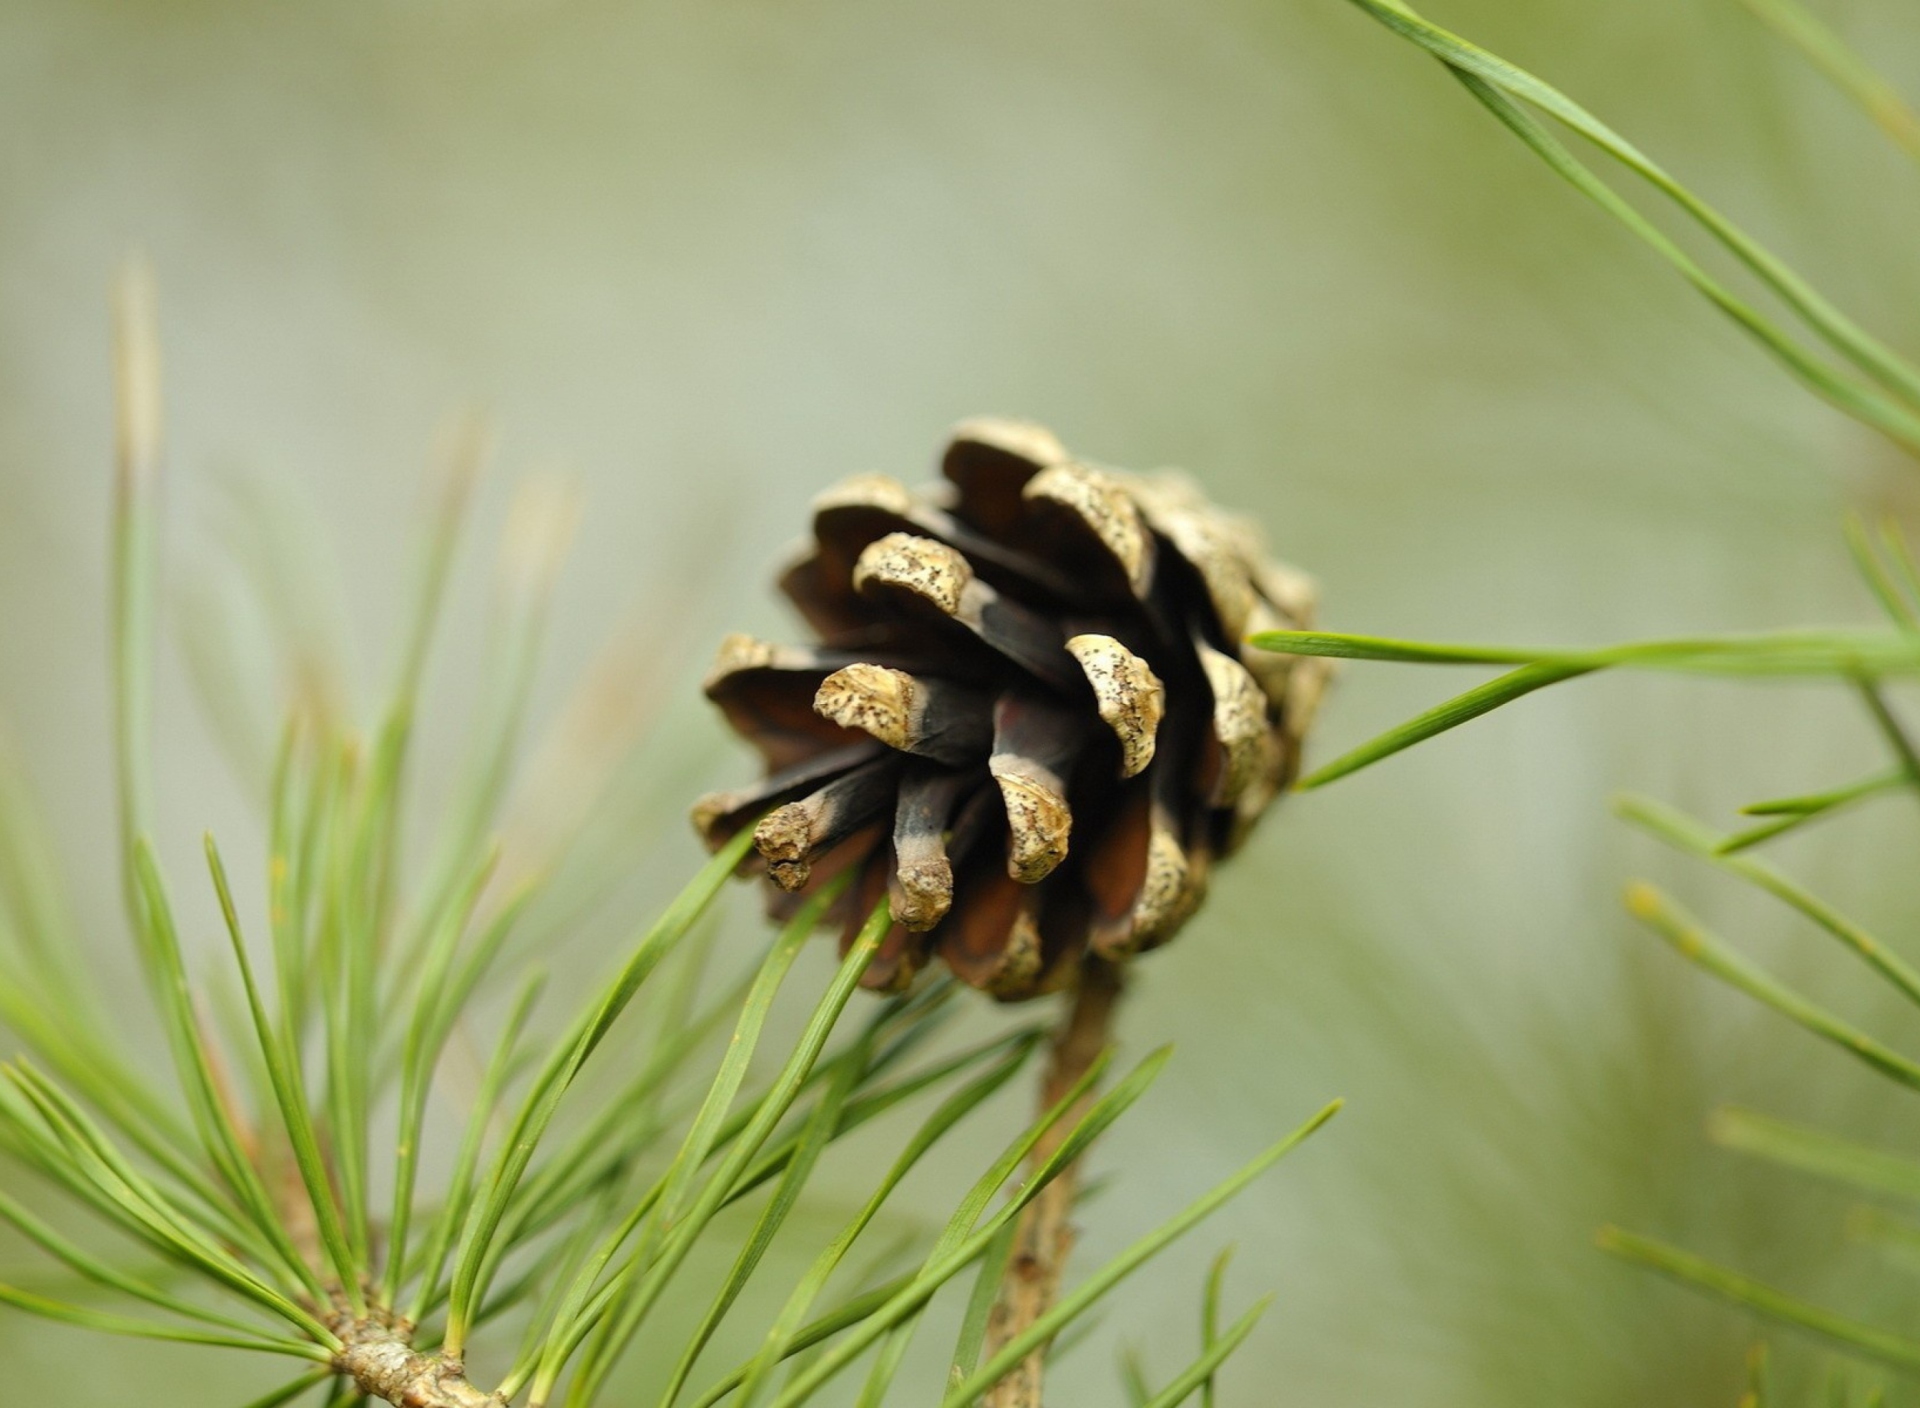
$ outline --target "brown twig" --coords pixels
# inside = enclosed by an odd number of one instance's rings
[[[988,1325],[988,1356],[1033,1324],[1052,1306],[1075,1238],[1071,1217],[1079,1186],[1078,1160],[1060,1173],[1022,1213],[1015,1242]],[[1108,1045],[1112,1016],[1122,991],[1121,968],[1096,957],[1088,958],[1068,1012],[1054,1038],[1040,1094],[1040,1109],[1050,1109],[1084,1076]],[[997,1383],[983,1399],[985,1408],[1041,1408],[1046,1346],[1042,1344]],[[1037,1168],[1055,1153],[1095,1098],[1092,1089],[1046,1133],[1031,1155],[1030,1167]]]
[[[505,1408],[506,1401],[499,1394],[484,1392],[466,1378],[463,1364],[439,1354],[422,1353],[410,1347],[408,1326],[372,1317],[341,1325],[342,1348],[333,1359],[334,1371],[352,1380],[359,1392],[400,1408]]]

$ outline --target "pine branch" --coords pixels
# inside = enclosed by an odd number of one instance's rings
[[[1075,1239],[1071,1218],[1081,1185],[1078,1159],[1063,1171],[1021,1215],[988,1324],[986,1347],[990,1357],[1033,1326],[1053,1306]],[[1082,1080],[1109,1046],[1112,1022],[1124,988],[1120,967],[1094,958],[1088,962],[1051,1046],[1040,1093],[1040,1110],[1050,1109]],[[1038,1346],[989,1392],[984,1401],[988,1408],[1040,1408],[1047,1348]],[[1037,1145],[1031,1157],[1036,1169],[1057,1153],[1070,1123],[1062,1122]],[[1067,1114],[1067,1122],[1075,1121],[1091,1103],[1094,1091],[1089,1087]]]

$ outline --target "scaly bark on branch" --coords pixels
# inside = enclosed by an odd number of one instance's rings
[[[496,1393],[485,1392],[467,1380],[462,1363],[434,1354],[415,1351],[402,1330],[375,1320],[356,1321],[342,1329],[343,1348],[333,1357],[335,1371],[351,1379],[362,1392],[399,1408],[505,1408],[506,1400]]]

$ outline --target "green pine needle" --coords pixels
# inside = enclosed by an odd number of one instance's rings
[[[1457,696],[1319,768],[1296,785],[1303,791],[1321,787],[1547,686],[1604,669],[1656,670],[1761,679],[1830,676],[1862,681],[1920,673],[1920,637],[1901,631],[1838,628],[1787,631],[1743,636],[1660,640],[1583,650],[1432,644],[1386,638],[1313,631],[1271,631],[1253,635],[1250,643],[1261,650],[1332,658],[1433,664],[1518,666],[1496,679]]]
[[[1234,1353],[1251,1333],[1272,1303],[1273,1295],[1263,1297],[1222,1333],[1212,1338],[1200,1356],[1159,1392],[1145,1402],[1145,1408],[1173,1408],[1189,1399],[1198,1388],[1203,1394],[1203,1403],[1209,1398],[1215,1375],[1221,1364]]]
[[[1920,1089],[1920,1063],[1901,1055],[1783,985],[1718,940],[1650,885],[1636,883],[1627,890],[1626,905],[1634,917],[1670,943],[1683,957],[1776,1010],[1810,1032],[1842,1048],[1882,1074],[1909,1088]]]
[[[1920,119],[1892,85],[1869,66],[1843,39],[1796,0],[1742,0],[1743,4],[1802,53],[1909,155],[1920,161]]]
[[[1708,1125],[1709,1134],[1718,1144],[1803,1172],[1814,1174],[1856,1189],[1920,1201],[1920,1162],[1802,1125],[1786,1122],[1740,1107],[1726,1107],[1715,1112]]]
[[[193,971],[156,850],[151,732],[161,457],[157,342],[145,273],[131,271],[119,296],[120,455],[114,514],[113,657],[122,885],[133,940],[170,1058],[150,1081],[91,998],[30,806],[0,756],[0,1012],[29,1054],[0,1070],[0,1150],[140,1258],[133,1268],[0,1192],[0,1217],[59,1268],[58,1295],[0,1286],[0,1306],[101,1333],[295,1357],[304,1371],[249,1405],[276,1408],[317,1390],[328,1404],[358,1404],[399,1353],[446,1383],[498,1352],[475,1338],[503,1321],[521,1348],[491,1395],[582,1408],[605,1401],[616,1371],[661,1304],[694,1301],[696,1327],[669,1350],[659,1403],[797,1408],[860,1356],[875,1357],[862,1402],[879,1408],[933,1295],[979,1268],[943,1389],[960,1393],[1003,1362],[984,1353],[988,1315],[1024,1209],[1145,1094],[1170,1057],[1163,1048],[1094,1100],[1106,1059],[992,1157],[938,1234],[870,1251],[890,1198],[933,1154],[969,1159],[948,1137],[1027,1069],[1045,1034],[1029,1026],[972,1043],[930,1044],[962,1007],[950,978],[872,1004],[840,1034],[864,971],[893,924],[884,898],[871,913],[789,1047],[760,1051],[818,920],[853,876],[820,887],[742,981],[702,993],[719,926],[705,922],[752,846],[752,827],[737,832],[621,954],[613,972],[549,1030],[534,1021],[545,969],[529,960],[592,901],[632,867],[630,854],[597,856],[550,898],[571,834],[540,840],[537,865],[516,850],[510,803],[570,501],[549,486],[524,495],[509,526],[487,668],[454,787],[430,829],[415,822],[415,736],[429,716],[421,690],[484,443],[470,425],[452,437],[431,502],[387,692],[364,733],[348,718],[351,689],[315,652],[300,601],[275,600],[296,693],[267,772],[262,745],[244,749],[264,806],[264,910],[251,914],[212,836],[203,851],[227,944],[210,984]],[[747,1340],[755,1352],[712,1386],[693,1387],[709,1350],[774,1274],[773,1242],[813,1234],[809,1200],[831,1144],[922,1101],[932,1107],[896,1133],[886,1171]],[[1332,1107],[1070,1293],[1038,1330],[1054,1354],[1096,1325],[1095,1304],[1330,1115]],[[1217,1267],[1204,1310],[1202,1356],[1171,1387],[1212,1395],[1211,1371],[1251,1329],[1251,1317],[1221,1330]],[[759,1198],[715,1285],[689,1275],[729,1206]],[[257,743],[273,732],[229,699],[217,715]],[[461,1131],[444,1175],[428,1148],[446,1114]],[[493,970],[511,962],[518,991],[496,1011]],[[1038,1168],[1021,1171],[1085,1099],[1091,1101]],[[404,842],[418,830],[429,840],[417,867]],[[130,1314],[84,1302],[114,1296]]]
[[[1854,322],[1776,256],[1590,112],[1537,77],[1426,20],[1398,0],[1352,0],[1370,16],[1444,63],[1485,106],[1561,175],[1651,247],[1718,308],[1783,363],[1805,387],[1912,451],[1920,452],[1920,370]],[[1823,363],[1813,351],[1723,286],[1658,228],[1584,166],[1525,110],[1530,106],[1567,126],[1674,204],[1701,231],[1728,252],[1824,342],[1869,378],[1865,382]]]
[[[1920,1005],[1920,969],[1916,969],[1882,941],[1765,862],[1735,852],[1699,823],[1649,798],[1627,797],[1615,804],[1618,814],[1665,842],[1709,860],[1786,903],[1847,948],[1910,1001]]]
[[[1603,1249],[1710,1292],[1741,1307],[1826,1340],[1847,1351],[1907,1370],[1920,1370],[1920,1343],[1861,1323],[1790,1296],[1764,1284],[1660,1242],[1610,1227],[1601,1230],[1596,1241]]]
[[[1138,1269],[1235,1196],[1261,1174],[1332,1118],[1343,1105],[1337,1099],[1181,1212],[1100,1268],[1014,1337],[942,1400],[942,1408],[964,1408],[1039,1346],[1044,1345]],[[1251,1329],[1263,1304],[1202,1357],[1200,1370],[1186,1392],[1191,1392]]]

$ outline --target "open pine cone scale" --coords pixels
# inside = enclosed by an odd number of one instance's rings
[[[884,475],[855,476],[816,500],[812,541],[779,584],[820,639],[816,646],[782,646],[734,635],[723,643],[705,689],[736,730],[759,749],[769,773],[758,785],[701,799],[693,820],[711,847],[754,824],[752,867],[766,872],[780,915],[834,876],[856,872],[832,913],[848,940],[883,896],[895,921],[865,979],[873,988],[900,989],[936,954],[963,980],[1006,1000],[1024,999],[1072,982],[1088,953],[1115,962],[1167,940],[1200,903],[1214,859],[1230,852],[1297,771],[1301,741],[1327,680],[1326,661],[1259,652],[1243,643],[1250,631],[1310,625],[1315,592],[1309,578],[1267,560],[1252,525],[1218,511],[1183,477],[1129,475],[1075,461],[1050,432],[1028,423],[979,419],[957,427],[941,461],[944,483],[915,491]]]

